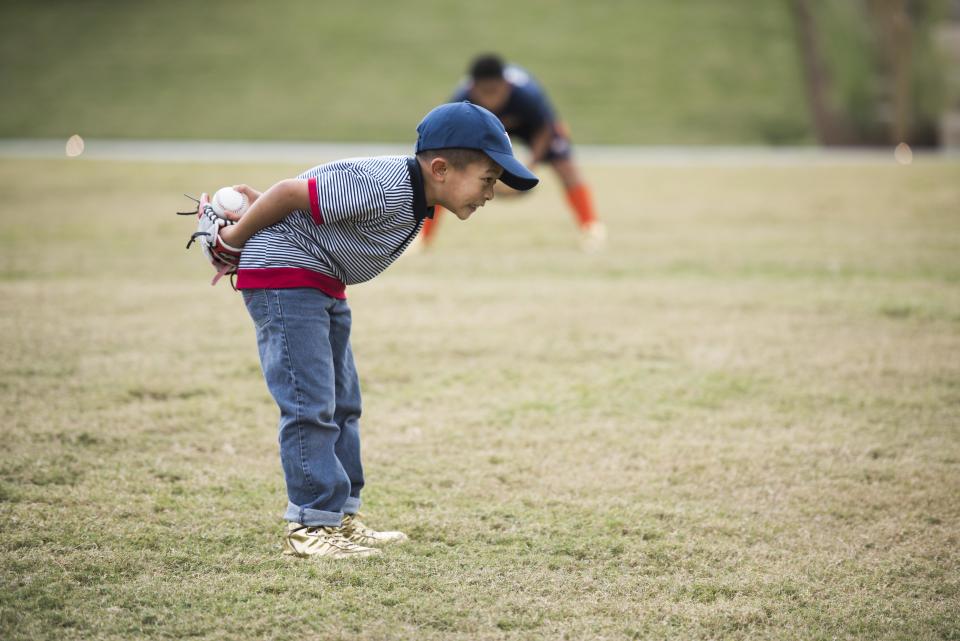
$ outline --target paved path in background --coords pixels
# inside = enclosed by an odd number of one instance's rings
[[[226,163],[246,163],[273,162],[306,165],[347,157],[406,154],[412,152],[411,145],[351,143],[309,143],[253,141],[190,141],[91,139],[85,141],[84,151],[79,158],[126,161]],[[854,164],[896,165],[894,149],[825,149],[814,147],[782,147],[610,146],[576,145],[576,155],[586,163],[631,166],[775,166]],[[66,139],[6,139],[0,141],[0,158],[66,158]],[[913,161],[960,161],[960,150],[915,153]]]

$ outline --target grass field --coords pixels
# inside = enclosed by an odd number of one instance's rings
[[[797,143],[811,140],[787,3],[752,0],[672,0],[568,2],[489,0],[479,4],[432,0],[341,2],[278,0],[271,3],[229,0],[142,2],[87,0],[83,2],[6,0],[0,4],[0,82],[4,88],[0,137],[69,137],[268,139],[339,141],[407,141],[423,113],[449,97],[474,54],[493,49],[529,68],[543,81],[579,142],[610,143]]]
[[[349,562],[293,561],[280,556],[284,495],[276,444],[275,409],[261,380],[252,329],[239,297],[223,284],[213,289],[198,252],[183,250],[192,223],[172,215],[188,193],[240,180],[264,186],[300,168],[279,166],[195,166],[66,161],[0,161],[4,200],[0,215],[0,638],[7,639],[720,639],[960,639],[960,166],[939,160],[887,166],[679,169],[586,167],[612,235],[608,252],[589,256],[577,252],[568,213],[552,177],[529,199],[493,204],[468,223],[445,219],[435,252],[404,258],[378,280],[352,289],[354,345],[365,393],[366,514],[371,525],[405,530],[413,540],[377,559]]]

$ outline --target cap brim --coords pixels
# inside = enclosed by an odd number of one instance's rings
[[[533,188],[539,183],[539,179],[528,169],[512,155],[500,152],[491,151],[484,149],[483,151],[504,170],[499,180],[511,188],[521,191],[525,191]]]

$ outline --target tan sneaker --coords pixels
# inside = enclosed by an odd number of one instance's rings
[[[581,249],[585,252],[591,253],[601,251],[606,244],[607,234],[606,228],[602,222],[594,221],[581,228],[580,232],[580,236]]]
[[[352,541],[347,538],[343,527],[322,526],[307,526],[290,522],[286,533],[284,554],[300,557],[309,557],[313,556],[335,558],[363,557],[380,554],[380,550],[362,546]]]
[[[404,533],[396,531],[376,531],[366,526],[359,520],[360,515],[356,514],[345,514],[343,518],[342,527],[344,534],[349,541],[362,546],[387,545],[404,541],[408,538]]]

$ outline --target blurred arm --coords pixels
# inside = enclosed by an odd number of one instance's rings
[[[531,170],[540,162],[545,158],[549,151],[550,145],[553,138],[553,131],[552,126],[548,123],[540,127],[531,138],[530,147],[532,156],[527,165]],[[495,187],[495,192],[497,196],[506,197],[512,197],[522,195],[529,192],[517,191],[498,181]]]
[[[530,146],[532,154],[532,159],[528,164],[531,169],[538,163],[543,161],[548,154],[553,135],[553,130],[550,123],[546,123],[537,130],[531,138],[531,142]]]

